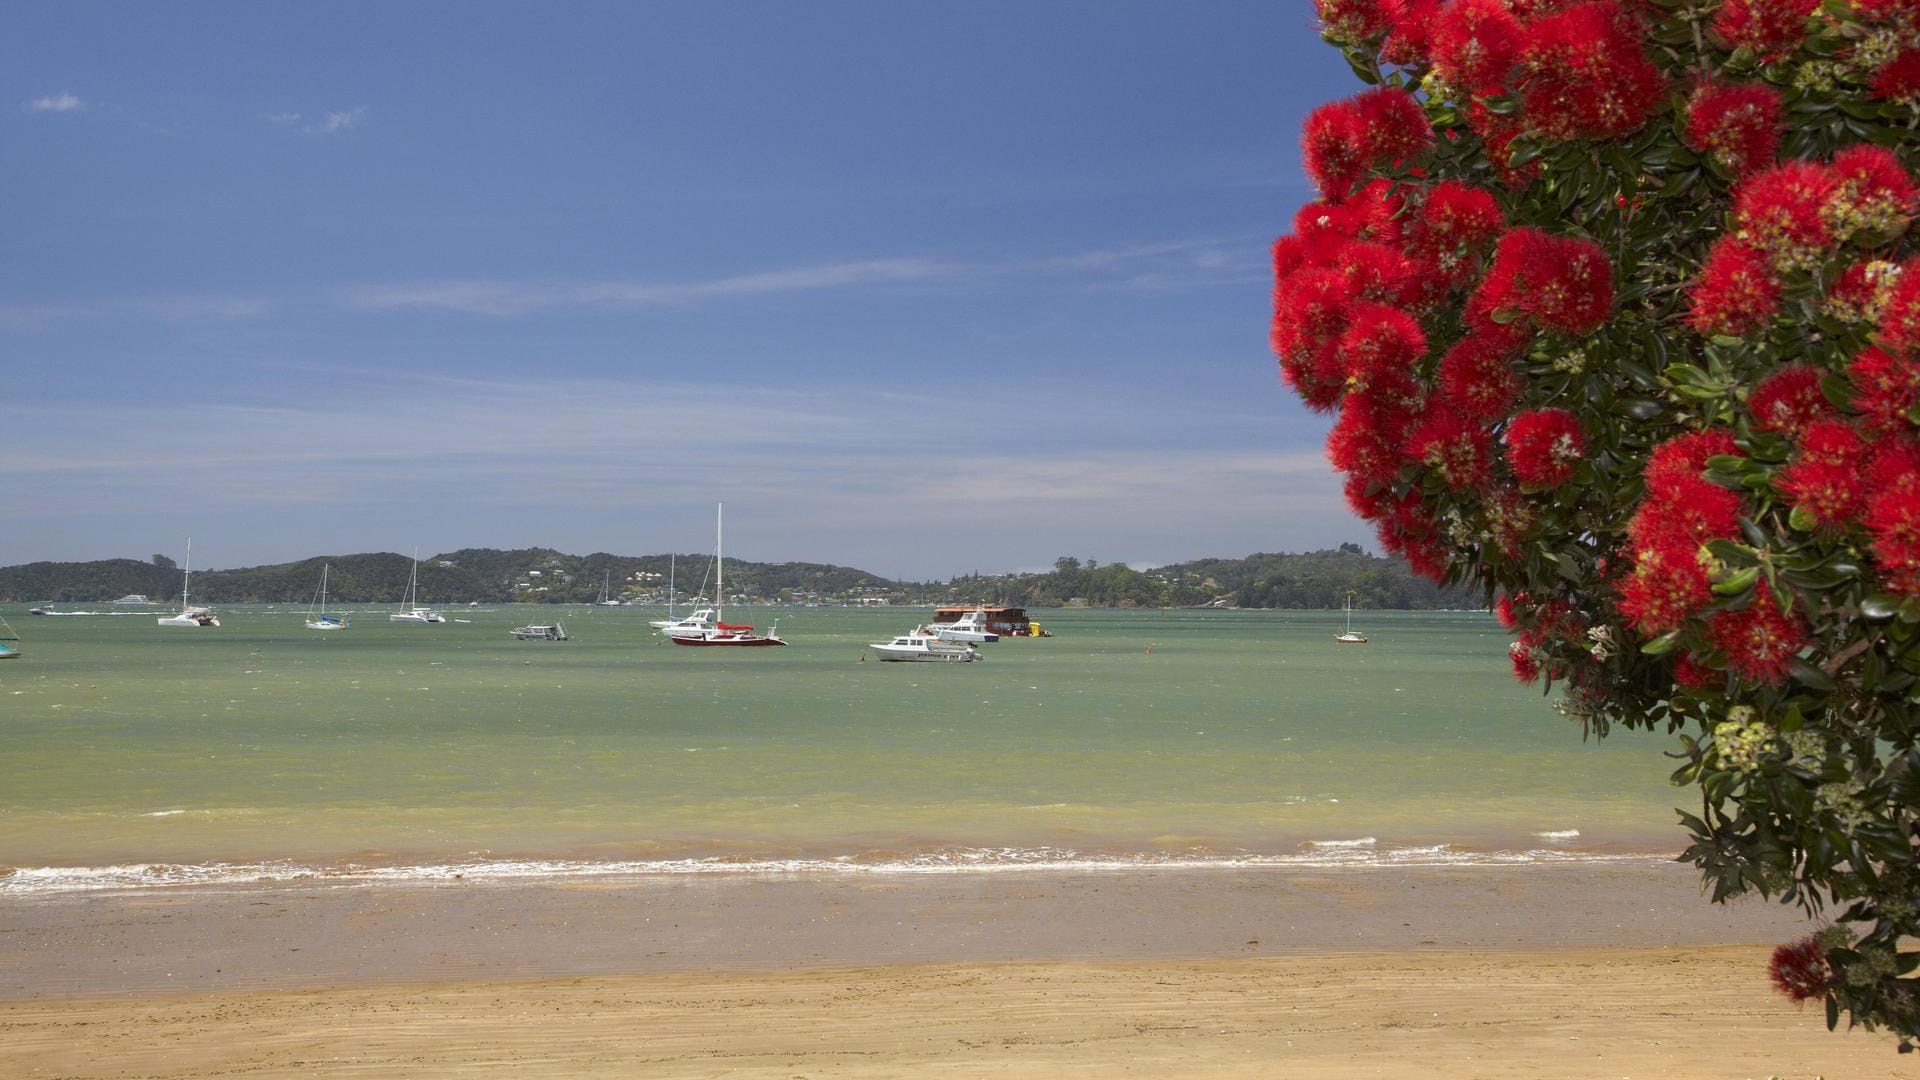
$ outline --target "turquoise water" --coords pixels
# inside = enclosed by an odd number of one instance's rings
[[[461,608],[445,626],[391,624],[384,608],[356,611],[349,631],[307,632],[300,608],[222,608],[220,629],[158,629],[151,616],[45,618],[0,608],[23,637],[24,657],[0,663],[0,845],[1,889],[85,878],[75,867],[152,877],[222,872],[466,872],[509,865],[529,874],[597,866],[948,866],[1110,861],[1536,859],[1670,851],[1677,846],[1666,737],[1629,733],[1595,744],[1507,674],[1506,636],[1485,613],[1359,612],[1371,645],[1337,645],[1340,612],[1038,611],[1053,638],[996,642],[976,664],[863,663],[863,645],[911,628],[928,610],[759,609],[792,644],[786,649],[687,649],[656,643],[644,609]],[[559,616],[574,638],[567,643],[516,642],[506,630]]]

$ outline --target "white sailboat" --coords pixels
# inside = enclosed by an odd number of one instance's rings
[[[413,557],[413,563],[406,596],[400,609],[390,614],[390,620],[395,622],[416,623],[443,623],[447,621],[444,616],[428,607],[417,605],[417,581],[418,559],[416,547]]]
[[[156,625],[164,627],[217,627],[221,624],[206,607],[195,607],[190,604],[191,541],[188,537],[186,560],[183,573],[183,588],[180,612],[176,615],[159,617]]]
[[[309,630],[338,630],[347,628],[349,620],[337,614],[329,614],[326,610],[327,584],[329,564],[323,563],[323,571],[318,590],[315,605],[311,607],[304,625]]]
[[[610,596],[610,570],[603,575],[603,586],[600,596],[595,602],[595,606],[623,606],[621,600]]]
[[[711,625],[701,626],[671,625],[662,630],[674,644],[689,646],[731,646],[735,647],[782,646],[788,644],[777,636],[777,628],[765,635],[755,633],[754,626],[725,624],[723,617],[725,593],[723,551],[723,506],[716,505],[715,601]]]
[[[1346,627],[1344,632],[1336,635],[1335,640],[1341,643],[1368,643],[1367,636],[1352,629],[1352,593],[1348,592],[1346,603]]]
[[[22,653],[18,643],[20,639],[17,633],[6,621],[4,617],[0,617],[0,659],[18,658]]]

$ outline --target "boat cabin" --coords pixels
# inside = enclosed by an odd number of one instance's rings
[[[930,627],[937,631],[941,625],[960,621],[964,617],[977,613],[980,628],[1003,637],[1028,637],[1051,636],[1028,618],[1023,608],[969,605],[937,608]]]

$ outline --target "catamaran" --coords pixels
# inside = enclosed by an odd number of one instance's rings
[[[444,616],[428,607],[419,606],[417,602],[417,581],[418,559],[416,547],[413,557],[413,564],[406,596],[401,608],[389,615],[390,620],[396,622],[425,623],[443,623],[447,621]]]
[[[18,644],[20,640],[19,636],[3,617],[0,617],[0,659],[17,658],[21,655],[21,650]]]
[[[716,505],[716,542],[715,565],[716,591],[711,625],[693,626],[678,624],[670,625],[662,630],[674,644],[689,646],[782,646],[788,644],[777,636],[777,626],[768,635],[756,634],[753,625],[731,625],[724,622],[723,616],[725,595],[723,553],[723,506]]]

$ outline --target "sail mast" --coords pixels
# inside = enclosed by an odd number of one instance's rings
[[[723,622],[724,606],[723,515],[723,504],[716,503],[716,578],[715,621],[716,625]]]

